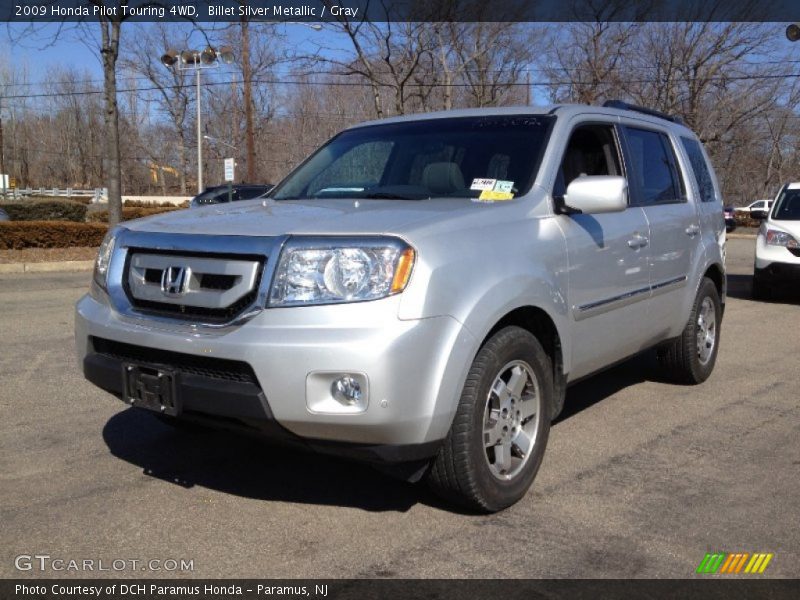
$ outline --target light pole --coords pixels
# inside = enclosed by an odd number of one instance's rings
[[[197,140],[198,182],[198,194],[203,192],[202,134],[201,119],[201,71],[204,69],[218,67],[220,62],[227,64],[233,63],[234,57],[232,50],[227,47],[222,47],[219,51],[209,46],[204,51],[192,50],[185,50],[181,52],[174,50],[168,50],[161,58],[162,64],[169,68],[175,67],[182,71],[194,69],[196,78]]]
[[[220,144],[228,147],[234,150],[234,151],[238,151],[237,147],[229,143],[223,141],[219,139],[212,136],[207,135],[203,135],[203,138],[217,144]]]

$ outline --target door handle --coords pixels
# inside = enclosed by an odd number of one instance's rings
[[[685,233],[690,236],[688,237],[693,237],[697,235],[700,231],[700,227],[696,224],[693,224],[686,228]]]
[[[638,249],[643,247],[647,245],[649,241],[647,237],[643,235],[637,233],[631,238],[627,242],[628,246],[633,249]]]

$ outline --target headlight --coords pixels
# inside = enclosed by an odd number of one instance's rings
[[[403,241],[395,238],[354,238],[333,240],[329,238],[298,238],[289,240],[283,249],[270,294],[270,306],[288,306],[353,302],[380,299],[404,290],[409,279],[415,258],[415,251]]]
[[[771,229],[767,229],[766,234],[766,243],[769,245],[785,247],[789,249],[795,249],[800,247],[797,240],[792,236],[785,232]]]
[[[115,244],[116,237],[119,232],[119,227],[109,230],[101,244],[98,253],[95,263],[94,272],[94,280],[102,289],[107,290],[107,281],[108,271]]]

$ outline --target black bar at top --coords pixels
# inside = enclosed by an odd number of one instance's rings
[[[199,22],[238,21],[245,17],[253,21],[279,21],[329,22],[339,20],[383,22],[438,22],[564,22],[587,21],[636,22],[721,22],[738,21],[787,23],[800,21],[800,0],[126,0],[4,0],[0,0],[0,22],[90,22],[105,18],[122,19],[143,22],[185,22],[190,19]]]

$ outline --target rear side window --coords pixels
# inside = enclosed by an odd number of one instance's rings
[[[631,127],[625,127],[627,144],[630,155],[628,176],[635,193],[635,204],[643,206],[668,203],[684,202],[682,182],[678,173],[677,163],[668,137],[661,132]]]
[[[681,142],[689,158],[702,202],[715,202],[716,196],[710,170],[703,153],[699,141],[685,137],[681,137]]]

